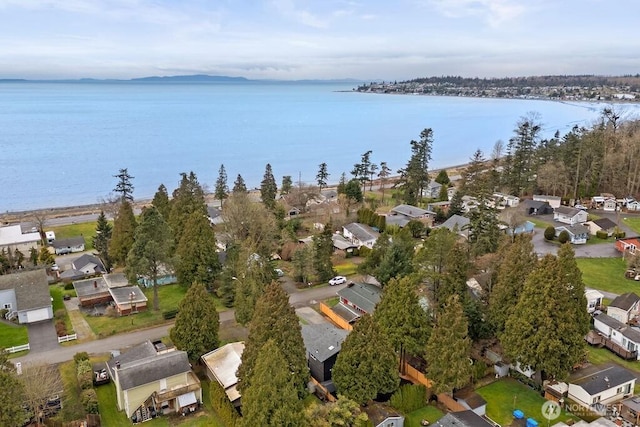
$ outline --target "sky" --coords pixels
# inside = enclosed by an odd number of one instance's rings
[[[238,76],[254,79],[314,79],[403,80],[426,76],[457,75],[468,77],[493,77],[565,74],[623,75],[640,73],[639,0],[246,0],[0,0],[0,78],[54,79],[65,78],[123,78],[199,74]]]

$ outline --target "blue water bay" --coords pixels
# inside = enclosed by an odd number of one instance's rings
[[[271,163],[278,182],[284,174],[309,183],[314,182],[319,162],[327,162],[332,182],[337,182],[342,172],[349,173],[364,151],[373,150],[372,162],[385,161],[394,171],[403,166],[410,154],[409,141],[417,138],[423,129],[429,127],[434,130],[433,168],[465,163],[479,147],[488,156],[496,140],[508,141],[519,118],[531,112],[538,113],[547,137],[559,130],[563,135],[575,124],[589,126],[597,117],[605,104],[565,103],[547,101],[366,94],[350,91],[355,84],[258,82],[219,83],[87,82],[0,82],[0,212],[95,203],[113,190],[118,169],[127,168],[134,177],[135,195],[139,199],[152,197],[161,182],[171,191],[177,186],[181,172],[194,171],[203,185],[213,187],[220,164],[226,165],[230,187],[237,174],[241,174],[250,187],[258,187],[267,163]],[[638,113],[638,105],[624,105],[629,115]]]

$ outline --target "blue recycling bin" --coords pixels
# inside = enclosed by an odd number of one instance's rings
[[[526,422],[526,427],[538,427],[538,422],[534,419],[532,418],[528,418]]]
[[[520,419],[524,418],[524,414],[521,410],[517,409],[513,411],[513,414],[514,418],[519,419]]]

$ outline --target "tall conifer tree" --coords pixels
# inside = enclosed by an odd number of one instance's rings
[[[273,173],[271,165],[267,163],[264,174],[260,189],[262,202],[267,208],[272,209],[275,207],[275,198],[277,194],[277,185]]]
[[[133,244],[135,230],[137,225],[132,206],[126,199],[120,203],[120,207],[115,219],[111,238],[109,242],[109,257],[116,265],[124,265],[127,256]]]
[[[211,289],[214,281],[221,268],[217,251],[216,238],[213,230],[207,218],[198,212],[194,212],[189,217],[186,222],[184,231],[176,249],[176,270],[178,281],[183,284],[189,286],[195,282],[201,283]]]

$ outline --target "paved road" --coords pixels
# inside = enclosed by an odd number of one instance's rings
[[[148,340],[157,340],[168,335],[173,323],[168,323],[160,326],[112,336],[102,339],[66,346],[60,346],[40,352],[32,351],[27,355],[13,359],[12,362],[31,363],[43,363],[54,364],[71,360],[76,353],[85,351],[91,354],[107,353],[113,350],[126,348]],[[290,295],[290,304],[297,308],[309,306],[335,295],[338,290],[343,288],[347,285],[338,286],[324,286],[308,289],[298,290]],[[237,328],[233,310],[228,310],[220,313],[220,329],[222,335],[226,328]]]

